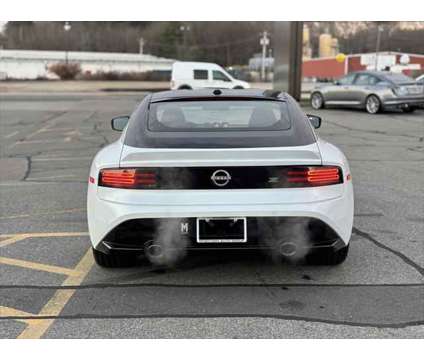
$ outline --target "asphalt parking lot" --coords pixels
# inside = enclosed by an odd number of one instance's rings
[[[121,338],[194,337],[265,338],[424,337],[424,185],[424,111],[407,114],[397,112],[369,115],[361,111],[329,109],[313,112],[323,117],[323,125],[318,134],[342,148],[350,161],[355,191],[355,220],[349,257],[345,263],[336,267],[320,267],[274,263],[260,256],[209,255],[191,256],[174,269],[157,268],[144,264],[134,268],[106,270],[94,264],[88,239],[85,205],[88,172],[91,159],[99,149],[119,136],[110,129],[110,118],[130,113],[142,95],[112,94],[8,95],[0,99],[0,135],[1,143],[0,178],[0,338]]]

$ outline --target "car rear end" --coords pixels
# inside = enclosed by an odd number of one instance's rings
[[[131,122],[124,137],[118,164],[105,163],[101,156],[93,164],[90,176],[96,180],[89,188],[88,203],[90,234],[94,249],[106,253],[121,251],[145,253],[151,261],[160,263],[173,261],[188,250],[225,249],[260,249],[291,258],[303,257],[312,251],[327,248],[338,250],[348,245],[351,232],[353,213],[353,194],[348,165],[341,153],[324,145],[327,159],[323,159],[320,147],[306,118],[289,99],[211,99],[150,101],[145,115],[141,106],[138,121]],[[175,116],[178,107],[185,116],[185,123],[175,117],[165,118],[170,108]],[[197,119],[199,127],[187,120]]]
[[[413,79],[403,74],[388,74],[383,77],[392,85],[384,95],[382,101],[384,108],[399,108],[408,111],[408,110],[424,106],[424,85],[417,82]]]

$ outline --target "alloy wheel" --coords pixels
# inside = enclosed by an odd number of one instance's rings
[[[323,99],[321,94],[317,93],[315,93],[314,95],[313,93],[311,100],[311,104],[314,109],[318,109],[322,108],[323,104]]]
[[[366,109],[368,113],[372,114],[376,114],[380,109],[381,104],[379,99],[374,95],[372,95],[368,97],[366,101]]]

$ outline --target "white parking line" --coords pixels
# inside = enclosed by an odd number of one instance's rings
[[[55,116],[49,120],[50,119],[47,119],[48,123],[45,125],[26,136],[24,141],[17,141],[12,144],[8,147],[9,149],[13,148],[18,145],[26,143],[31,143],[30,139],[39,134],[53,127],[57,122],[57,118],[58,118],[66,113],[66,111]]]
[[[30,139],[37,135],[38,134],[47,130],[48,129],[53,127],[56,123],[56,118],[58,117],[54,117],[52,120],[54,121],[48,123],[42,127],[36,130],[27,136],[26,135],[26,139]],[[59,117],[61,116],[60,114]]]
[[[46,177],[36,178],[30,177],[32,178],[28,178],[25,180],[30,181],[47,180],[53,180],[51,179],[62,178],[73,177],[76,175],[72,174],[69,174],[65,175],[59,175]]]
[[[42,162],[49,161],[47,162],[54,161],[65,161],[84,160],[90,160],[93,158],[91,157],[52,157],[50,158],[32,158],[32,162]]]
[[[61,143],[65,141],[63,139],[59,140],[52,140],[46,139],[44,140],[26,140],[18,141],[15,143],[15,147],[16,145],[29,144],[36,144],[53,143]]]
[[[72,131],[76,129],[74,128],[63,128],[58,127],[54,128],[51,128],[43,129],[39,132],[46,132],[63,131]]]
[[[3,137],[7,139],[12,137],[19,133],[18,131],[15,131]]]
[[[7,187],[26,186],[39,186],[45,184],[49,184],[52,182],[44,181],[38,181],[40,182],[33,181],[29,182],[25,181],[20,181],[22,182],[8,182],[0,183],[0,187],[2,186]]]

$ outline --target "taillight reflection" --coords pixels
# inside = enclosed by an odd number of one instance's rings
[[[127,169],[104,169],[100,171],[99,180],[99,186],[111,187],[120,188],[132,188],[136,189],[143,188],[149,188],[156,187],[157,183],[156,178],[156,173],[152,171],[148,171],[137,169]]]

